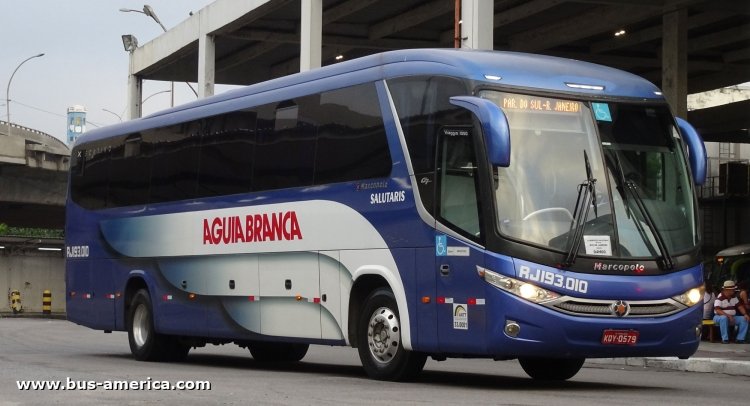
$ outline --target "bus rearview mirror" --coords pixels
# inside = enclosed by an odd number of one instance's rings
[[[472,112],[479,120],[484,137],[485,144],[490,162],[493,166],[506,167],[510,166],[510,154],[511,148],[509,124],[506,116],[500,107],[489,100],[473,96],[455,96],[450,98],[450,103],[457,106],[464,108]]]
[[[688,146],[689,158],[689,164],[694,177],[694,183],[697,185],[705,184],[707,167],[707,156],[704,143],[700,136],[693,126],[683,119],[677,117],[676,120],[682,137]]]

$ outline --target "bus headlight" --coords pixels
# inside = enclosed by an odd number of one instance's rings
[[[477,267],[478,274],[488,283],[500,289],[535,303],[542,303],[559,298],[560,294],[537,286],[527,282],[504,276],[481,267]]]
[[[699,286],[701,287],[694,288],[687,291],[682,294],[673,297],[671,298],[689,307],[697,304],[702,303],[702,299],[704,295],[705,290],[704,286]]]

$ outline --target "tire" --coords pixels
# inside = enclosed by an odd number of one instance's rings
[[[309,348],[309,344],[286,343],[264,342],[258,341],[249,344],[249,350],[254,359],[259,362],[269,363],[274,362],[298,362],[302,360],[306,354]]]
[[[543,358],[520,358],[519,362],[524,370],[531,378],[539,380],[562,381],[569,379],[576,375],[582,367],[586,358],[565,359]]]
[[[153,308],[149,293],[144,288],[136,292],[131,301],[127,319],[127,326],[130,349],[135,359],[142,361],[183,361],[188,354],[190,347],[174,337],[157,334],[154,328],[153,319]]]
[[[365,371],[370,378],[387,381],[408,381],[416,377],[422,370],[426,361],[426,354],[406,350],[402,345],[400,319],[395,298],[391,290],[386,288],[379,288],[371,293],[365,301],[364,307],[357,325],[358,351],[361,362]]]

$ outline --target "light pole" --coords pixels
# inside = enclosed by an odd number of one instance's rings
[[[15,74],[22,65],[31,59],[41,57],[45,55],[44,53],[40,53],[40,54],[32,56],[26,59],[19,64],[15,69],[10,77],[6,90],[6,95],[7,129],[7,136],[11,136],[11,129],[10,106],[10,100],[9,91],[12,80]]]
[[[146,101],[155,96],[159,94],[168,93],[172,91],[170,90],[163,90],[152,94],[145,98],[141,103],[142,106]],[[112,111],[105,108],[102,108],[102,110],[111,114],[115,116],[119,119],[120,122],[122,122],[122,115],[116,113]],[[91,123],[90,120],[89,123]]]
[[[102,110],[109,113],[114,115],[118,118],[121,123],[122,121],[122,116],[110,110],[103,108]]]
[[[143,14],[151,18],[160,25],[164,32],[168,31],[162,23],[151,6],[146,4],[143,8],[143,11],[133,9],[121,8],[120,7],[119,11],[124,12],[134,12]],[[171,107],[174,107],[174,83],[172,80],[171,85]],[[192,91],[198,97],[197,93],[192,87],[189,82],[185,82]]]
[[[159,91],[152,94],[145,98],[142,102],[142,104],[145,104],[146,101],[151,98],[159,94],[168,93],[168,92],[172,92],[172,90],[162,90],[164,91]]]
[[[135,12],[143,14],[151,18],[158,23],[165,32],[168,30],[165,27],[161,22],[151,6],[144,4],[143,11],[132,9],[122,8],[118,11],[125,12]]]

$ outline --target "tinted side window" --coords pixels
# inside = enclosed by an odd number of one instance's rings
[[[148,203],[150,184],[151,162],[151,153],[150,144],[143,142],[141,134],[134,134],[120,141],[112,147],[110,158],[109,185],[107,196],[107,207],[115,207],[135,205],[142,205]]]
[[[392,163],[376,89],[374,84],[369,83],[324,93],[320,96],[320,102],[314,113],[315,121],[319,124],[315,168],[315,184],[321,184],[389,176]]]
[[[72,151],[71,180],[71,198],[78,204],[88,209],[100,209],[106,207],[106,201],[109,166],[110,148],[104,144],[100,145],[91,145],[89,144]]]
[[[152,161],[150,203],[184,200],[194,198],[196,194],[197,186],[201,130],[199,121],[194,121],[185,124],[166,127],[144,133],[144,139],[151,142],[154,156],[159,156]]]
[[[197,197],[228,195],[248,192],[253,190],[252,179],[252,165],[255,146],[255,133],[257,113],[252,111],[238,111],[205,119],[204,134],[202,141]]]
[[[261,106],[258,110],[257,131],[257,144],[255,150],[253,170],[253,184],[256,190],[268,190],[312,185],[315,154],[315,140],[316,128],[304,115],[306,98],[301,98],[293,101]]]
[[[93,153],[89,159],[73,160],[72,191],[73,199],[91,209],[128,206],[314,185],[388,176],[393,167],[375,85],[369,83],[351,87],[223,114],[178,125],[131,134],[106,141],[106,154]]]
[[[389,80],[388,85],[406,141],[413,169],[418,182],[421,199],[425,208],[434,215],[434,203],[433,199],[435,181],[434,176],[437,138],[439,129],[445,125],[459,125],[472,122],[471,114],[466,110],[458,108],[450,104],[449,97],[469,94],[467,87],[463,82],[457,79],[448,77],[420,77],[416,76]]]

